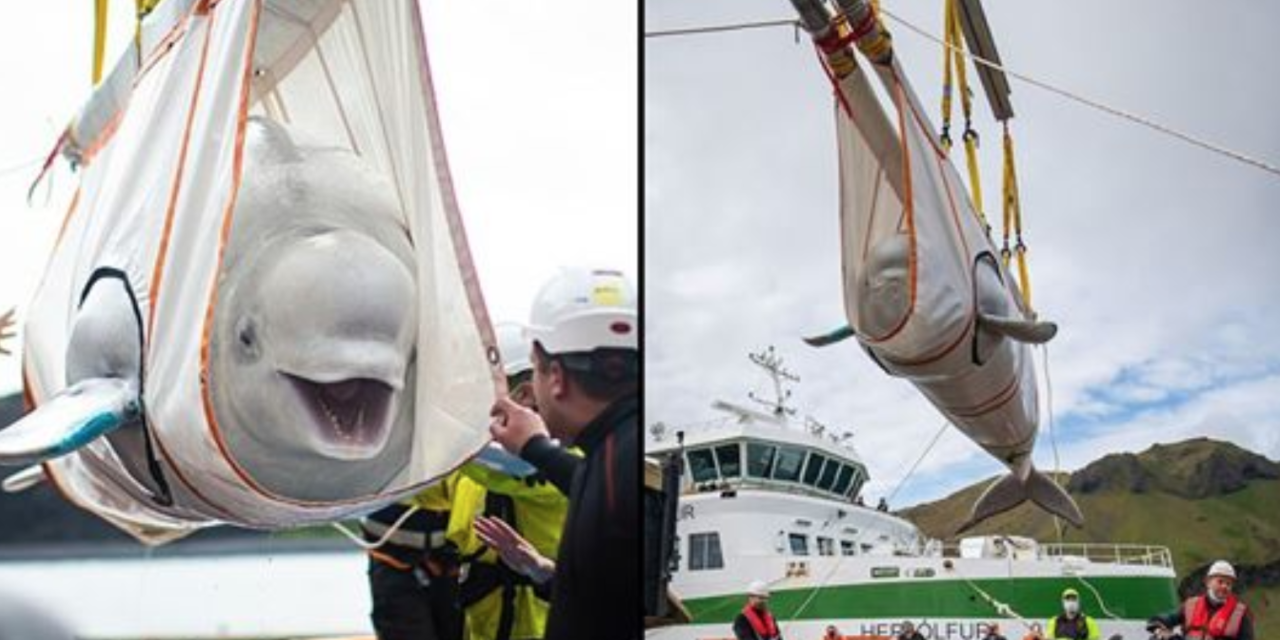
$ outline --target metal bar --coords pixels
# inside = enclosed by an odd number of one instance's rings
[[[973,54],[997,64],[1001,64],[986,16],[979,0],[959,0],[960,20],[967,44]],[[1001,122],[1015,116],[1009,97],[1011,92],[1006,76],[1002,71],[986,65],[976,65],[978,73],[994,117]]]

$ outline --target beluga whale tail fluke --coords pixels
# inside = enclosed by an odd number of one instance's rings
[[[956,533],[964,532],[989,518],[1012,509],[1025,502],[1030,501],[1047,511],[1077,527],[1083,527],[1084,519],[1079,508],[1069,494],[1050,477],[1028,464],[1028,473],[1025,478],[1020,478],[1017,472],[1003,476],[992,482],[974,504],[966,521],[957,529]]]

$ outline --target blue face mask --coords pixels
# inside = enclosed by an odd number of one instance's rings
[[[1064,612],[1068,614],[1076,614],[1079,610],[1079,603],[1075,600],[1067,599],[1062,602]]]

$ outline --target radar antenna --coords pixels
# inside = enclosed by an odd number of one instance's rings
[[[782,358],[776,354],[774,346],[770,345],[767,349],[757,353],[749,353],[749,358],[752,362],[766,371],[772,379],[775,391],[773,400],[762,399],[753,392],[749,392],[748,397],[756,402],[769,408],[772,414],[777,417],[794,416],[796,412],[794,408],[786,406],[786,402],[792,395],[791,391],[783,387],[785,381],[800,382],[799,376],[785,369]]]

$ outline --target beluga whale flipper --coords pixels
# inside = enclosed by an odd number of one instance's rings
[[[835,0],[843,19],[836,21],[824,0],[792,0],[804,26],[820,49],[835,90],[840,168],[842,274],[847,324],[805,341],[820,347],[854,338],[887,373],[907,379],[959,430],[1009,468],[1011,474],[998,480],[977,500],[961,531],[1028,500],[1079,527],[1084,518],[1069,494],[1031,464],[1038,427],[1039,409],[1030,345],[1045,343],[1057,334],[1056,324],[1036,318],[1005,266],[944,147],[936,137],[895,55],[889,35],[867,0]],[[872,88],[873,76],[883,86],[894,110],[892,120]],[[867,63],[861,66],[855,48]]]

